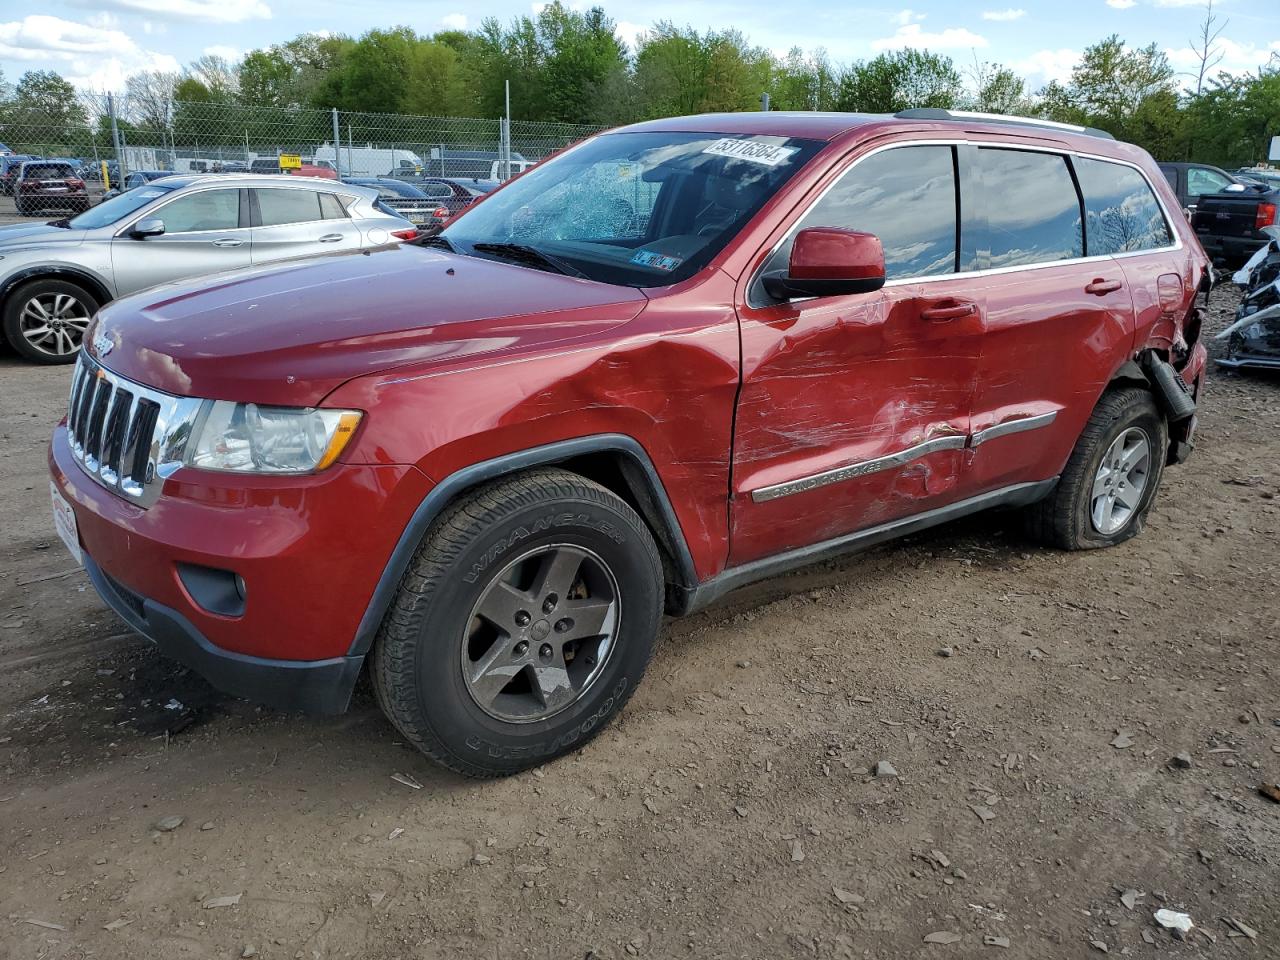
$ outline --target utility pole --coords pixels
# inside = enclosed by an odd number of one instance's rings
[[[122,184],[127,173],[125,160],[123,154],[117,120],[114,97],[112,93],[107,93],[107,105],[112,137],[113,147],[118,166],[118,178]]]
[[[767,112],[770,110],[770,94],[766,92],[761,94],[760,99],[761,107],[762,111]]]
[[[511,127],[510,84],[508,79],[504,82],[505,90],[505,114],[500,129],[501,142],[500,149],[500,157],[502,161],[503,177],[504,182],[511,178]]]
[[[342,173],[342,166],[340,160],[340,135],[339,116],[337,108],[332,108],[332,121],[334,153],[335,171],[341,179]],[[346,175],[350,176],[350,169]]]

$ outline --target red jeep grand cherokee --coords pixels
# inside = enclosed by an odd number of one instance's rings
[[[700,116],[643,123],[589,139],[505,186],[424,244],[299,261],[154,289],[104,307],[89,332],[50,455],[56,524],[109,606],[162,649],[229,692],[285,708],[342,711],[363,668],[393,724],[431,758],[467,775],[510,774],[583,744],[624,706],[649,664],[663,612],[685,614],[744,583],[990,507],[1021,507],[1044,542],[1066,550],[1110,546],[1140,532],[1166,466],[1188,456],[1205,365],[1196,295],[1209,281],[1208,261],[1150,156],[1099,131],[930,110],[887,116],[770,113]]]

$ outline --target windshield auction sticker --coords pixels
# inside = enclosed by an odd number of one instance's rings
[[[683,258],[668,256],[653,251],[641,250],[632,255],[631,262],[644,266],[668,272],[672,271],[683,262]]]
[[[781,164],[798,151],[798,148],[758,142],[753,140],[744,140],[729,138],[723,138],[706,147],[702,152],[706,154],[718,155],[772,167]]]

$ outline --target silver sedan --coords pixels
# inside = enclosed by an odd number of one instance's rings
[[[20,355],[39,363],[67,363],[73,361],[90,318],[102,303],[157,284],[275,261],[324,253],[360,250],[413,238],[417,229],[378,201],[376,190],[329,180],[286,176],[214,176],[171,176],[123,193],[71,219],[0,227],[0,305],[4,338]]]

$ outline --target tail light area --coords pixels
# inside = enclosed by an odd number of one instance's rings
[[[448,219],[451,215],[451,212],[447,206],[441,206],[432,211],[431,216],[437,219],[442,220]]]
[[[66,182],[69,187],[77,190],[85,188],[85,182],[81,179],[73,178],[66,181]]]
[[[1254,229],[1259,232],[1265,227],[1276,224],[1277,206],[1274,202],[1260,202],[1257,206],[1255,216]]]
[[[392,231],[390,235],[402,241],[407,241],[415,239],[418,235],[417,227]]]

